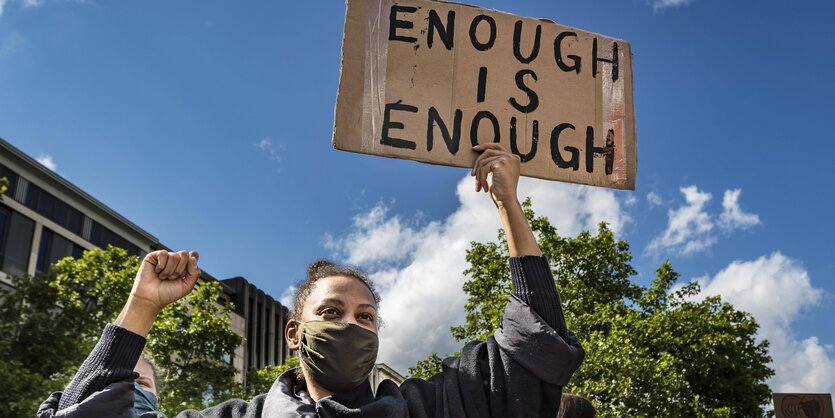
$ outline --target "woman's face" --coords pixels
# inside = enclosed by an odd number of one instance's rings
[[[376,333],[378,328],[377,309],[373,294],[363,282],[355,278],[343,276],[331,276],[316,281],[302,308],[301,322],[314,321],[329,321],[355,324]],[[300,324],[290,321],[285,331],[288,343],[291,349],[297,349],[301,331]]]
[[[135,381],[139,386],[155,395],[159,398],[156,387],[152,367],[144,358],[140,357],[134,369],[140,376]]]

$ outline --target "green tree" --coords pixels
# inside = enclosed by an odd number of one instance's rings
[[[243,338],[231,330],[231,305],[222,306],[217,303],[221,292],[220,282],[202,282],[187,298],[165,308],[158,317],[149,335],[147,349],[162,374],[161,411],[172,416],[185,409],[202,409],[221,402],[230,397],[237,385],[235,378],[236,369],[222,358],[233,358],[235,348],[241,344]]]
[[[442,358],[434,351],[430,356],[425,359],[419,361],[416,365],[409,367],[407,373],[409,377],[427,379],[442,371]]]
[[[58,296],[56,290],[49,286],[51,276],[25,277],[10,278],[17,291],[0,293],[0,332],[3,336],[0,340],[0,388],[0,404],[7,415],[17,417],[32,416],[38,405],[49,393],[62,390],[86,354],[80,339],[76,338],[80,318],[75,318],[69,315],[63,315],[54,306]]]
[[[6,192],[9,183],[7,178],[6,177],[2,177],[1,179],[0,177],[0,198]]]
[[[288,355],[284,360],[283,364],[274,366],[267,366],[260,369],[252,369],[247,372],[246,386],[242,386],[234,393],[234,397],[247,400],[262,394],[267,393],[279,376],[289,370],[299,366],[299,360],[297,356],[292,355]]]
[[[575,238],[560,237],[547,218],[534,216],[529,200],[523,205],[543,253],[549,260],[562,301],[569,328],[577,334],[587,353],[586,359],[565,391],[588,397],[595,405],[601,417],[649,417],[664,416],[711,417],[762,417],[771,394],[765,382],[772,374],[767,341],[756,342],[757,323],[752,316],[715,297],[698,300],[699,286],[695,281],[675,290],[673,286],[679,277],[667,260],[660,266],[649,286],[639,286],[630,279],[638,273],[631,265],[631,253],[627,242],[617,239],[604,222],[600,225],[596,236],[584,231]],[[467,255],[469,280],[463,286],[468,296],[465,324],[450,328],[458,342],[485,338],[496,332],[511,289],[506,238],[500,230],[497,242],[472,243]],[[439,369],[440,357],[434,354],[410,370],[411,375]]]
[[[0,383],[4,389],[0,394],[0,404],[20,407],[11,416],[29,416],[50,391],[62,389],[97,341],[105,324],[113,320],[121,309],[130,291],[140,260],[119,248],[86,250],[81,259],[65,258],[56,263],[47,274],[12,278],[15,291],[0,295],[0,330],[5,337],[0,344]],[[230,327],[231,305],[221,306],[216,303],[220,295],[220,285],[215,282],[204,282],[190,296],[163,310],[150,334],[146,349],[159,367],[162,377],[162,411],[170,413],[189,407],[198,407],[225,399],[235,385],[233,366],[221,361],[224,355],[231,356],[242,340]]]

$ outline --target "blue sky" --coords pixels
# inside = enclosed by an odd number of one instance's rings
[[[382,356],[401,368],[426,354],[403,347],[442,352],[453,348],[446,329],[461,318],[463,250],[469,239],[491,239],[498,224],[488,200],[470,193],[466,170],[333,151],[330,143],[339,70],[344,10],[342,1],[263,2],[0,0],[0,136],[35,157],[49,157],[57,172],[152,233],[169,247],[199,249],[203,268],[219,278],[241,275],[277,297],[303,276],[306,264],[321,256],[358,263],[373,272],[391,301],[383,306],[390,325]],[[632,246],[641,284],[666,257],[686,280],[700,278],[708,288],[758,315],[780,361],[775,389],[835,391],[835,332],[832,328],[835,260],[831,236],[835,236],[835,189],[824,169],[835,152],[829,123],[835,115],[833,2],[591,0],[576,2],[483,0],[478,5],[528,16],[548,18],[563,24],[624,39],[632,43],[639,158],[637,191],[628,193],[526,179],[522,188],[568,234],[607,219]],[[455,258],[441,268],[432,264],[432,246],[448,244]],[[409,335],[439,335],[416,345]],[[436,315],[438,302],[457,306]],[[429,289],[421,300],[415,286]]]

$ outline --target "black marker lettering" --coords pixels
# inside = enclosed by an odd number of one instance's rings
[[[571,159],[568,161],[564,160],[559,149],[559,137],[562,131],[566,129],[576,130],[572,124],[567,123],[563,123],[556,126],[551,133],[551,155],[553,160],[559,168],[571,168],[576,172],[579,168],[579,150],[575,147],[567,146],[563,148],[571,153]]]
[[[541,34],[542,26],[537,24],[533,48],[528,57],[524,57],[521,52],[521,34],[523,26],[523,20],[518,20],[515,25],[513,44],[515,56],[520,63],[527,64],[533,61],[538,55],[540,47]]]
[[[517,143],[517,131],[516,124],[517,120],[516,117],[512,117],[510,124],[510,140],[511,152],[519,156],[522,163],[530,161],[536,154],[538,142],[539,126],[538,121],[534,120],[533,122],[532,141],[531,149],[527,154],[523,154],[519,151]]]
[[[384,119],[382,125],[381,139],[380,144],[387,145],[397,148],[402,148],[414,150],[416,149],[416,143],[412,141],[396,138],[389,137],[389,129],[404,129],[404,124],[400,122],[392,122],[390,119],[391,115],[391,111],[403,111],[413,113],[418,113],[418,108],[417,107],[400,103],[403,101],[398,101],[395,103],[390,103],[386,104],[384,112]]]
[[[447,148],[451,154],[455,155],[459,149],[461,132],[461,122],[463,113],[461,109],[456,109],[453,124],[453,131],[452,135],[438,112],[434,107],[430,107],[429,111],[427,131],[427,151],[433,150],[434,134],[434,125],[437,125],[446,144]]]
[[[614,41],[613,48],[613,52],[611,60],[598,57],[598,42],[596,37],[593,38],[592,53],[593,64],[592,69],[592,74],[595,78],[598,71],[597,62],[607,62],[612,64],[612,81],[617,81],[619,77],[619,64],[618,43]]]
[[[586,170],[588,173],[592,173],[594,169],[594,158],[596,154],[602,155],[605,159],[605,172],[608,176],[612,173],[612,169],[614,157],[614,131],[610,129],[607,135],[606,144],[604,147],[594,147],[594,131],[593,127],[589,126],[586,133],[586,145],[585,156]]]
[[[472,45],[479,51],[486,51],[493,47],[496,40],[497,32],[495,19],[487,15],[479,15],[474,18],[471,24],[469,34]],[[479,25],[482,21],[486,21],[489,25],[490,29],[490,33],[487,43],[481,43],[477,37],[477,30]]]
[[[390,26],[389,41],[399,41],[411,43],[416,43],[417,39],[413,37],[401,36],[397,34],[397,29],[401,28],[404,29],[411,29],[414,25],[412,21],[404,20],[399,20],[397,17],[397,13],[413,13],[417,11],[417,7],[393,5],[390,14]]]
[[[479,72],[478,84],[477,93],[477,102],[481,103],[485,101],[486,91],[486,87],[488,71],[487,67],[480,67]]]
[[[482,119],[489,119],[492,124],[494,132],[494,138],[493,143],[500,143],[500,134],[499,123],[497,119],[491,112],[487,111],[479,111],[473,119],[470,131],[471,141],[472,145],[475,146],[479,144],[478,137],[478,129]]]
[[[448,13],[447,20],[447,24],[444,28],[439,16],[435,10],[430,10],[429,15],[429,24],[427,38],[427,44],[429,48],[432,48],[436,30],[438,33],[441,40],[444,44],[447,50],[452,50],[454,43],[455,12],[451,10]]]
[[[574,32],[562,32],[555,38],[554,45],[554,51],[556,59],[556,62],[560,69],[565,72],[575,71],[579,75],[581,68],[581,58],[576,55],[568,55],[567,58],[573,60],[573,65],[567,65],[563,59],[561,50],[562,41],[569,36],[577,38],[577,34]]]
[[[518,88],[526,93],[528,97],[528,104],[523,106],[518,103],[516,99],[511,97],[509,101],[516,110],[523,113],[530,113],[534,111],[538,108],[539,102],[538,96],[535,91],[528,87],[524,82],[524,75],[530,75],[536,82],[538,79],[536,75],[531,69],[524,69],[516,72],[516,84]]]

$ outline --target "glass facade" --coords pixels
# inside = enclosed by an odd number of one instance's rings
[[[34,184],[30,182],[26,194],[24,205],[70,231],[80,236],[82,235],[83,222],[84,216],[80,211],[72,207]]]
[[[0,178],[5,177],[8,181],[8,187],[5,193],[5,195],[13,198],[15,195],[18,177],[18,174],[1,164],[0,165]]]
[[[32,182],[25,182],[25,187],[20,190],[21,196],[16,196],[19,180],[27,180],[0,163],[0,177],[7,177],[9,184],[3,199],[15,199],[28,208],[96,246],[104,248],[108,245],[123,248],[131,255],[144,256],[143,250],[110,229],[87,217],[80,211]],[[35,225],[34,221],[4,205],[0,205],[0,269],[10,275],[21,275],[27,273]],[[80,258],[84,249],[53,230],[43,227],[35,269],[38,273],[47,271],[50,265],[67,256]],[[85,219],[88,228],[85,232]]]
[[[12,276],[19,276],[27,273],[34,230],[35,222],[19,213],[4,207],[0,206],[0,270]]]
[[[48,270],[50,266],[59,260],[66,257],[81,258],[84,249],[80,246],[47,228],[43,228],[42,230],[38,256],[36,267],[36,272],[40,273]]]
[[[122,248],[126,250],[128,254],[140,256],[141,252],[140,248],[130,242],[104,226],[93,220],[89,241],[93,244],[104,249],[109,244],[113,246]]]

